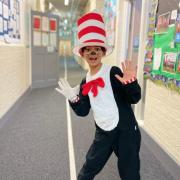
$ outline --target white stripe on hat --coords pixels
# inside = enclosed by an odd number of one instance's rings
[[[78,33],[83,29],[90,26],[96,26],[100,28],[105,29],[104,23],[101,22],[96,20],[89,20],[87,21],[86,21],[79,26],[78,29]]]
[[[105,42],[106,41],[106,37],[98,33],[90,33],[86,34],[79,39],[80,42],[82,43],[88,40],[95,39],[101,40]]]
[[[77,21],[78,29],[78,42],[77,46],[74,47],[73,51],[75,55],[81,56],[80,52],[79,54],[81,48],[89,45],[90,46],[102,46],[106,48],[106,55],[109,55],[112,51],[112,47],[108,45],[106,41],[107,41],[106,36],[104,23],[103,18],[101,14],[97,12],[90,12],[92,13],[88,13],[79,18],[78,23]],[[90,27],[95,26],[92,28]]]

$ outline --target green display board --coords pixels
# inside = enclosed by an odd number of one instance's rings
[[[167,32],[165,33],[159,33],[161,34],[156,33],[155,32],[154,37],[153,58],[151,76],[154,81],[161,84],[161,83],[166,85],[166,86],[176,90],[180,93],[180,47],[179,43],[175,43],[174,38],[175,40],[175,27],[174,25],[170,25]]]

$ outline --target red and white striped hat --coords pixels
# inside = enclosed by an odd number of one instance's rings
[[[78,28],[78,44],[74,47],[73,52],[75,54],[79,56],[81,56],[81,48],[88,46],[100,46],[105,48],[106,50],[106,55],[108,55],[112,52],[113,48],[107,44],[106,39],[106,35],[104,22],[102,16],[98,12],[94,11],[86,14],[79,18],[77,22]]]

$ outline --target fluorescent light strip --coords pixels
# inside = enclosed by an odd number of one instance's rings
[[[69,0],[64,0],[64,5],[67,6],[68,6],[69,2]]]

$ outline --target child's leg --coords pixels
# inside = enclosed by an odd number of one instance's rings
[[[140,147],[141,137],[139,129],[132,129],[130,130],[120,130],[119,134],[118,141],[114,149],[114,151],[118,158],[118,169],[122,180],[140,180],[140,164],[139,153]]]
[[[101,132],[98,130],[96,130],[95,138],[86,156],[86,161],[79,173],[78,178],[78,180],[93,180],[96,175],[100,172],[106,163],[113,151],[112,146],[113,141],[115,134],[115,132]]]

